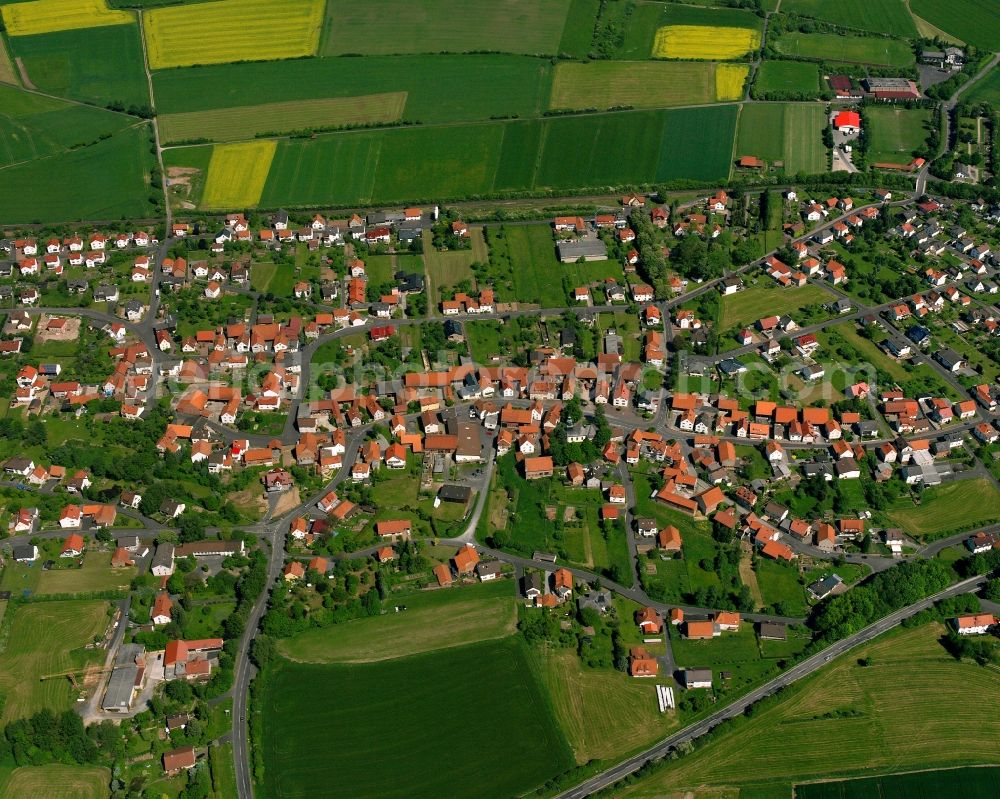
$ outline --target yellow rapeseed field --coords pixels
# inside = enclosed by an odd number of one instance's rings
[[[7,4],[0,7],[8,34],[12,36],[30,35],[75,29],[131,23],[136,19],[131,11],[109,9],[105,0],[33,0],[29,2]]]
[[[654,41],[653,56],[663,58],[723,60],[738,58],[760,46],[760,32],[749,28],[693,25],[671,25],[658,28]]]
[[[276,148],[276,142],[272,140],[261,140],[243,143],[215,145],[212,152],[202,199],[202,207],[212,209],[237,209],[256,205],[261,197]]]
[[[743,98],[744,86],[749,73],[749,66],[742,64],[720,64],[716,66],[715,79],[715,86],[716,98],[719,102],[738,100]]]
[[[154,9],[143,15],[149,64],[153,69],[252,60],[275,60],[313,55],[317,52],[324,16],[325,0],[219,0],[215,1]]]

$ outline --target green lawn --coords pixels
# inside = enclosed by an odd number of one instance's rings
[[[877,106],[867,110],[866,114],[869,124],[869,148],[868,157],[871,162],[891,162],[906,161],[924,146],[932,120],[932,112],[928,109],[906,109],[887,106]]]
[[[310,630],[280,642],[279,649],[284,656],[294,661],[314,663],[364,663],[384,660],[504,637],[512,633],[516,622],[515,599],[516,587],[509,579],[443,590],[431,590],[405,596],[393,597],[393,604],[406,604],[406,612],[395,613],[390,605],[382,616],[354,620],[326,628]]]
[[[914,63],[915,57],[908,43],[903,40],[874,37],[846,36],[830,33],[804,33],[796,31],[785,34],[773,41],[774,46],[780,53],[790,56],[816,60],[894,66],[908,66]]]
[[[805,306],[829,302],[832,296],[823,288],[813,285],[786,288],[766,286],[756,286],[722,298],[721,303],[719,328],[724,331],[740,326],[750,324],[765,316],[790,314],[794,316],[795,311]]]
[[[805,591],[798,578],[798,571],[796,566],[778,562],[764,557],[757,558],[755,569],[757,580],[765,604],[772,607],[780,603],[785,614],[797,616],[804,616],[806,612]]]
[[[57,568],[42,572],[36,591],[37,594],[73,594],[112,590],[127,590],[137,571],[136,567],[111,568],[111,552],[88,551],[84,555],[84,565],[80,568]]]
[[[920,540],[927,540],[1000,520],[1000,493],[992,482],[985,478],[958,480],[927,488],[920,494],[920,505],[913,505],[903,499],[906,506],[896,507],[887,512],[892,522],[911,533]]]
[[[1000,677],[996,670],[953,660],[938,643],[945,629],[937,623],[916,628],[896,630],[861,649],[853,650],[808,678],[784,690],[781,698],[725,727],[696,752],[616,792],[623,799],[653,799],[697,790],[700,797],[742,796],[761,797],[791,796],[791,783],[969,764],[995,763],[994,738],[1000,731],[1000,722],[990,701],[970,701],[970,696],[989,697],[1000,689]],[[858,659],[871,656],[873,666],[858,666]],[[924,796],[965,796],[959,793],[931,793]]]
[[[459,780],[463,797],[520,796],[573,765],[574,757],[556,721],[547,693],[529,664],[523,642],[515,637],[359,666],[297,664],[279,659],[265,678],[257,711],[262,713],[264,775],[262,796],[296,799],[320,795],[350,799],[419,799],[454,795]],[[488,701],[488,722],[475,711],[453,703],[455,697],[481,697]],[[324,743],[321,757],[313,744],[322,738]],[[462,763],[462,778],[454,772],[455,763]]]
[[[781,92],[808,93],[819,93],[819,74],[817,66],[813,64],[795,61],[765,61],[760,66],[757,72],[754,87],[755,96]]]
[[[823,105],[799,103],[763,103],[745,105],[741,110],[736,147],[736,156],[753,155],[771,163],[782,161],[787,175],[802,172],[813,174],[826,171],[828,165],[827,152],[822,136],[826,124],[826,115]],[[794,63],[798,66],[809,66],[796,62],[765,62],[765,66],[769,63]]]

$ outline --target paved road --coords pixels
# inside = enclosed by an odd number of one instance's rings
[[[722,722],[739,715],[750,705],[797,681],[821,668],[834,658],[873,639],[899,624],[905,619],[929,607],[941,599],[977,590],[986,581],[985,576],[968,579],[930,597],[893,613],[849,637],[835,643],[818,653],[792,667],[777,677],[702,720],[683,729],[643,752],[587,780],[574,788],[558,795],[557,799],[582,799],[609,786],[640,768],[647,763],[661,758],[680,744],[698,738]]]

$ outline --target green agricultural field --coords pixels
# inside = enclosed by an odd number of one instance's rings
[[[110,771],[102,767],[54,764],[42,766],[28,766],[12,769],[6,768],[0,769],[0,799],[20,799],[29,795],[35,799],[105,799],[108,795],[108,787],[111,777]]]
[[[517,617],[515,605],[516,586],[512,580],[500,580],[446,590],[426,591],[406,596],[393,597],[393,603],[406,605],[407,611],[393,614],[391,606],[383,616],[355,620],[325,628],[309,630],[279,643],[279,652],[291,661],[313,663],[366,663],[386,660],[488,640],[506,637],[514,631]]]
[[[206,66],[159,71],[153,74],[158,112],[169,114],[259,105],[263,99],[279,98],[284,102],[400,92],[407,94],[403,120],[426,123],[481,120],[494,116],[536,117],[547,109],[552,67],[548,60],[512,55],[483,54],[479,55],[367,56],[360,71],[357,60],[349,58],[319,58]]]
[[[973,103],[986,102],[990,104],[995,108],[1000,107],[1000,65],[998,65],[972,87],[967,95],[963,95],[963,100]]]
[[[555,713],[575,755],[577,763],[585,763],[591,760],[611,760],[619,758],[668,734],[678,726],[676,713],[660,714],[658,707],[654,682],[634,679],[623,673],[610,669],[596,669],[585,667],[574,650],[550,649],[543,652],[530,651],[530,658],[550,696]]]
[[[326,20],[320,53],[327,56],[349,54],[378,55],[409,53],[470,52],[497,52],[557,55],[571,0],[506,0],[500,3],[483,0],[445,0],[416,7],[404,0],[384,0],[378,3],[353,3],[348,0],[330,0],[327,4]],[[395,20],[400,24],[386,24]]]
[[[869,134],[868,157],[871,162],[893,162],[908,159],[925,144],[932,121],[932,111],[928,109],[907,109],[888,106],[878,106],[867,110],[866,115],[869,125]]]
[[[804,306],[824,303],[831,300],[831,294],[821,287],[812,285],[799,287],[752,287],[722,298],[721,303],[719,327],[724,331],[732,328],[749,324],[765,316],[791,314]]]
[[[523,795],[574,764],[573,755],[556,722],[548,695],[530,667],[523,643],[516,637],[387,661],[352,666],[297,664],[279,659],[265,678],[258,712],[262,713],[264,777],[263,796],[297,799],[319,795],[355,799],[420,799],[452,795],[456,788],[455,763],[461,763],[464,774],[490,775],[488,779],[461,777],[462,795],[468,798]],[[488,689],[489,724],[453,707],[449,697],[478,695]],[[322,758],[311,743],[323,739]]]
[[[84,654],[82,647],[104,632],[108,619],[106,601],[54,601],[20,606],[16,610],[8,607],[8,615],[13,612],[8,640],[0,656],[0,692],[5,698],[2,714],[2,722],[31,715],[44,707],[57,711],[71,708],[75,695],[67,679],[38,680],[40,676],[64,671],[85,665],[91,658]]]
[[[149,197],[159,189],[151,190],[148,177],[153,156],[149,152],[149,126],[141,125],[120,132],[94,145],[0,170],[0,178],[6,190],[0,193],[0,215],[7,223],[30,222],[43,219],[51,222],[84,219],[115,219],[121,217],[144,218],[150,213]]]
[[[908,43],[902,40],[877,37],[847,36],[823,33],[802,33],[797,31],[784,34],[772,42],[777,51],[788,56],[825,61],[893,66],[899,67],[912,65],[916,59]]]
[[[533,225],[505,228],[503,240],[496,240],[494,229],[490,229],[491,250],[502,247],[514,266],[514,301],[539,304],[543,307],[557,307],[565,304],[565,293],[562,286],[561,265],[555,254],[555,245],[551,230],[545,226]]]
[[[912,13],[947,33],[987,51],[995,51],[1000,40],[1000,15],[992,4],[980,2],[976,0],[911,0],[910,5]]]
[[[9,45],[12,58],[21,59],[27,78],[26,87],[100,105],[117,104],[124,108],[150,106],[149,91],[143,69],[142,47],[137,25],[130,24],[71,30],[11,38]]]
[[[747,104],[741,109],[736,146],[736,156],[753,155],[771,163],[781,161],[787,174],[802,172],[813,174],[824,172],[828,166],[827,150],[823,142],[822,133],[827,122],[824,106],[817,104],[787,103]]]
[[[559,52],[577,58],[585,58],[591,49],[595,20],[601,5],[600,0],[571,0],[559,47]]]
[[[658,62],[593,61],[585,63],[573,62],[562,62],[555,67],[550,102],[551,109],[604,109],[626,106],[649,108],[710,103],[716,100],[715,65],[707,62]]]
[[[921,492],[919,505],[907,504],[890,510],[886,513],[892,522],[921,540],[928,540],[979,525],[1000,521],[1000,492],[991,481],[985,478],[958,480],[930,487]]]
[[[828,781],[795,785],[795,796],[799,799],[932,799],[936,797],[958,796],[962,799],[993,799],[996,795],[996,786],[1000,776],[1000,767],[970,767],[929,771],[921,770],[908,773],[832,782]]]
[[[819,73],[817,65],[795,61],[765,61],[759,67],[756,76],[754,86],[755,95],[784,92],[807,94],[819,94]]]
[[[737,105],[640,112],[463,126],[405,128],[323,135],[311,140],[279,140],[260,203],[264,207],[308,205],[348,205],[363,202],[396,202],[465,197],[497,191],[582,188],[637,184],[685,178],[701,180],[724,179],[729,171]],[[174,171],[186,169],[205,170],[204,146],[168,149],[167,165]],[[580,141],[587,141],[590,146],[581,152]],[[198,201],[195,189],[187,199]]]
[[[355,97],[289,101],[260,105],[163,115],[158,119],[163,140],[168,143],[198,139],[208,139],[214,141],[232,141],[252,138],[258,135],[291,132],[304,130],[396,122],[401,118],[406,101],[406,94],[401,92]]]
[[[136,567],[118,568],[111,568],[111,552],[87,551],[84,556],[84,564],[82,568],[64,569],[51,569],[42,573],[36,592],[38,594],[70,594],[114,590],[127,590],[137,571]]]
[[[794,13],[827,21],[846,27],[907,37],[916,37],[917,30],[907,9],[906,0],[782,0],[781,11],[789,13]]]
[[[95,142],[99,137],[109,135],[137,121],[124,115],[29,93],[12,87],[0,85],[0,166],[31,160]]]
[[[651,799],[697,791],[697,796],[790,797],[792,783],[920,769],[995,762],[994,737],[1000,733],[1000,721],[991,702],[968,701],[970,696],[993,696],[1000,688],[1000,674],[967,661],[958,663],[940,646],[943,625],[929,624],[917,628],[897,630],[860,649],[853,650],[819,672],[785,690],[781,697],[755,713],[723,727],[710,742],[667,768],[661,768],[615,793],[623,799]],[[858,666],[858,659],[871,655],[873,666]]]

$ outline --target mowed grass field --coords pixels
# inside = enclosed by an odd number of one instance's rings
[[[869,124],[869,160],[873,162],[899,160],[899,155],[905,155],[904,161],[908,160],[913,153],[924,145],[929,132],[928,127],[931,123],[933,113],[928,109],[907,109],[888,106],[877,106],[867,110],[867,117]]]
[[[229,141],[252,138],[260,134],[293,132],[303,130],[375,123],[388,123],[401,119],[406,102],[406,92],[392,92],[374,95],[291,101],[249,106],[163,115],[158,120],[162,137],[167,143],[204,138],[214,141]]]
[[[822,132],[826,122],[825,108],[818,104],[768,103],[764,104],[747,104],[741,110],[736,147],[736,155],[754,155],[770,162],[783,161],[785,173],[790,174],[801,172],[816,174],[827,169],[827,151],[822,138]]]
[[[914,63],[915,57],[908,43],[901,40],[876,37],[853,36],[822,33],[804,33],[796,31],[784,34],[772,42],[777,51],[786,55],[813,60],[893,66],[908,66]]]
[[[111,568],[111,552],[88,551],[84,555],[84,566],[78,569],[63,569],[43,571],[36,589],[35,594],[61,594],[126,589],[137,572],[136,567],[118,568]]]
[[[447,590],[427,591],[393,601],[408,608],[402,613],[389,612],[380,616],[350,621],[327,628],[310,630],[279,642],[279,652],[291,660],[314,663],[364,663],[402,657],[512,635],[516,626],[515,583],[511,580],[501,580]]]
[[[936,799],[940,797],[957,796],[963,799],[994,799],[997,794],[996,784],[1000,777],[1000,767],[965,767],[929,771],[923,770],[900,774],[833,782],[828,781],[795,785],[795,799]]]
[[[985,478],[958,480],[927,488],[922,492],[920,505],[890,509],[887,513],[892,522],[922,540],[931,538],[947,532],[955,532],[994,520],[1000,519],[1000,493],[992,482]]]
[[[100,105],[119,102],[124,106],[149,106],[149,92],[143,68],[142,45],[137,24],[67,30],[37,35],[16,37],[9,40],[10,55],[21,60],[31,86],[45,92]]]
[[[275,142],[270,140],[260,140],[244,143],[214,146],[201,202],[204,207],[221,209],[256,205],[260,200],[276,148]]]
[[[555,55],[558,51],[571,0],[438,0],[432,3],[413,4],[402,0],[381,0],[377,2],[357,3],[346,0],[329,0],[323,34],[322,55],[360,54],[375,55],[410,53],[471,52],[496,52]]]
[[[577,763],[585,763],[592,759],[609,760],[621,757],[665,735],[679,725],[674,713],[661,714],[658,707],[654,682],[635,679],[613,669],[592,669],[584,666],[574,651],[550,649],[544,652],[530,651],[530,657],[550,695],[555,713],[574,753]]]
[[[28,92],[0,84],[0,166],[46,156],[77,146],[94,142],[101,136],[113,133],[137,121],[126,116],[95,108],[78,105]]]
[[[0,799],[20,799],[31,796],[35,799],[103,799],[108,796],[108,785],[112,776],[107,768],[88,766],[71,766],[59,764],[50,764],[43,766],[30,766],[0,770]]]
[[[573,755],[556,722],[549,700],[528,662],[523,643],[515,637],[364,665],[323,665],[297,664],[279,659],[268,674],[261,693],[265,797],[303,799],[320,795],[334,799],[427,799],[460,794],[468,799],[523,795],[574,764]],[[314,743],[324,741],[320,751]]]
[[[759,32],[749,28],[700,25],[670,25],[659,28],[655,36],[652,56],[659,58],[723,60],[738,58],[760,47],[761,37]]]
[[[54,601],[20,606],[14,612],[9,635],[0,657],[0,692],[5,698],[1,720],[5,723],[13,719],[28,716],[45,707],[57,711],[71,708],[75,696],[67,679],[38,680],[42,675],[60,672],[83,665],[82,652],[71,655],[103,632],[107,623],[106,611],[108,603],[100,601]]]
[[[0,169],[0,183],[5,188],[0,194],[0,215],[7,223],[30,222],[45,219],[53,222],[86,219],[145,218],[150,212],[149,198],[151,193],[149,179],[152,162],[147,124],[124,130],[96,144],[50,157]]]
[[[168,114],[258,105],[264,100],[280,98],[284,102],[400,92],[407,94],[404,120],[428,123],[481,120],[496,116],[537,117],[547,108],[552,66],[549,60],[517,55],[479,54],[467,55],[366,56],[363,63],[351,58],[319,58],[217,65],[156,71],[153,76],[158,112]]]
[[[819,73],[817,65],[795,61],[764,61],[759,67],[756,74],[754,88],[758,94],[777,92],[819,93]]]
[[[58,31],[133,23],[136,17],[129,11],[109,9],[105,0],[31,0],[30,2],[12,3],[0,6],[0,11],[9,36],[21,36],[47,33]]]
[[[751,287],[732,295],[721,298],[719,327],[723,330],[752,323],[765,316],[790,314],[794,316],[794,312],[804,306],[827,302],[832,299],[832,295],[821,287],[812,285],[799,287]]]
[[[911,0],[910,7],[913,13],[945,32],[987,51],[996,51],[997,43],[1000,39],[1000,16],[994,3],[977,0]]]
[[[854,650],[816,674],[786,690],[781,700],[726,728],[697,752],[621,790],[616,796],[638,799],[683,795],[688,789],[700,796],[791,797],[791,784],[810,780],[965,764],[995,763],[995,741],[1000,725],[993,703],[974,698],[995,696],[1000,687],[1000,673],[968,662],[956,662],[937,642],[946,629],[938,623],[905,630],[898,630],[861,649]],[[874,661],[871,667],[860,667],[856,660],[870,655]],[[841,717],[824,719],[824,715],[844,711]]]
[[[294,58],[312,55],[317,51],[324,10],[324,0],[217,0],[210,2],[154,9],[143,15],[149,65],[154,69],[229,62]]]
[[[710,103],[716,101],[716,65],[710,63],[593,61],[587,63],[563,62],[555,67],[549,103],[551,109],[577,109],[596,108],[600,110],[625,106],[644,108]]]
[[[917,33],[912,17],[908,12],[905,0],[782,0],[781,11],[789,13],[794,13],[836,23],[845,27],[882,33],[887,33],[905,37],[915,37]]]

